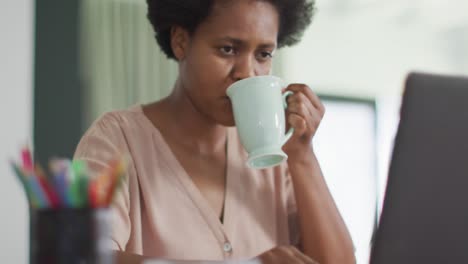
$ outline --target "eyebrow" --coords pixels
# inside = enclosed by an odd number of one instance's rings
[[[232,37],[227,36],[217,39],[220,41],[228,41],[233,43],[237,45],[245,45],[246,41],[244,40]],[[260,47],[263,48],[276,48],[276,44],[275,43],[267,42],[268,43],[261,44]]]

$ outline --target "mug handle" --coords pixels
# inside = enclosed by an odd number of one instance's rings
[[[295,94],[291,91],[287,91],[282,95],[283,101],[283,105],[284,109],[286,109],[288,105],[287,103],[287,99],[289,96]],[[283,145],[290,139],[294,132],[294,128],[292,126],[285,135],[285,137],[282,143]]]

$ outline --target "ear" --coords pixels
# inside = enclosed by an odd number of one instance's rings
[[[179,26],[173,26],[171,29],[171,47],[174,54],[178,61],[180,61],[184,59],[185,58],[188,51],[190,38],[188,31],[183,28]]]

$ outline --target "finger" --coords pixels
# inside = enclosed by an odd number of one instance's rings
[[[305,95],[313,104],[316,108],[320,109],[323,105],[320,100],[318,96],[314,93],[310,87],[304,84],[290,84],[292,85],[288,86],[287,90],[293,91],[295,93],[301,93]]]
[[[289,104],[287,109],[288,113],[292,113],[296,114],[300,116],[305,120],[306,120],[306,125],[311,128],[316,128],[320,122],[322,118],[322,117],[319,111],[312,106],[310,102],[306,101],[308,102],[294,102]]]
[[[318,109],[322,115],[324,114],[325,110],[325,108],[323,104],[317,95],[313,92],[311,88],[304,84],[292,84],[288,86],[287,90],[293,91],[295,93],[300,93],[305,95],[311,102],[314,106],[314,107]]]
[[[317,262],[308,256],[303,253],[295,247],[292,247],[292,251],[296,256],[298,258],[302,261],[307,264],[318,264],[318,262]]]
[[[294,134],[302,135],[306,130],[307,128],[307,123],[305,119],[299,115],[295,113],[289,113],[288,118],[288,122],[290,126],[294,128]]]
[[[289,103],[287,110],[289,113],[293,113],[297,114],[301,116],[305,119],[309,117],[311,113],[306,104],[307,103],[299,102],[295,102],[290,104]]]
[[[288,110],[290,110],[299,114],[302,113],[304,114],[304,118],[318,110],[313,106],[313,105],[310,101],[305,95],[301,93],[296,93],[298,94],[291,95],[288,99]]]
[[[288,110],[290,105],[294,105],[298,104],[299,105],[303,104],[303,106],[298,106],[301,108],[307,108],[308,111],[303,113],[307,114],[304,116],[308,118],[310,117],[308,116],[318,116],[320,121],[323,116],[323,114],[320,109],[317,109],[312,103],[307,96],[301,93],[297,93],[288,97]]]
[[[291,246],[284,246],[286,247],[282,247],[278,248],[277,254],[278,258],[277,257],[278,263],[282,263],[301,264],[303,263],[302,259],[299,258],[294,251],[293,251]]]

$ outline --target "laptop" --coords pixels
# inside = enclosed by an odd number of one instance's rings
[[[462,77],[431,75],[419,73],[411,73],[406,81],[401,110],[401,118],[394,146],[382,212],[372,248],[370,264],[415,264],[468,263],[468,77]]]

